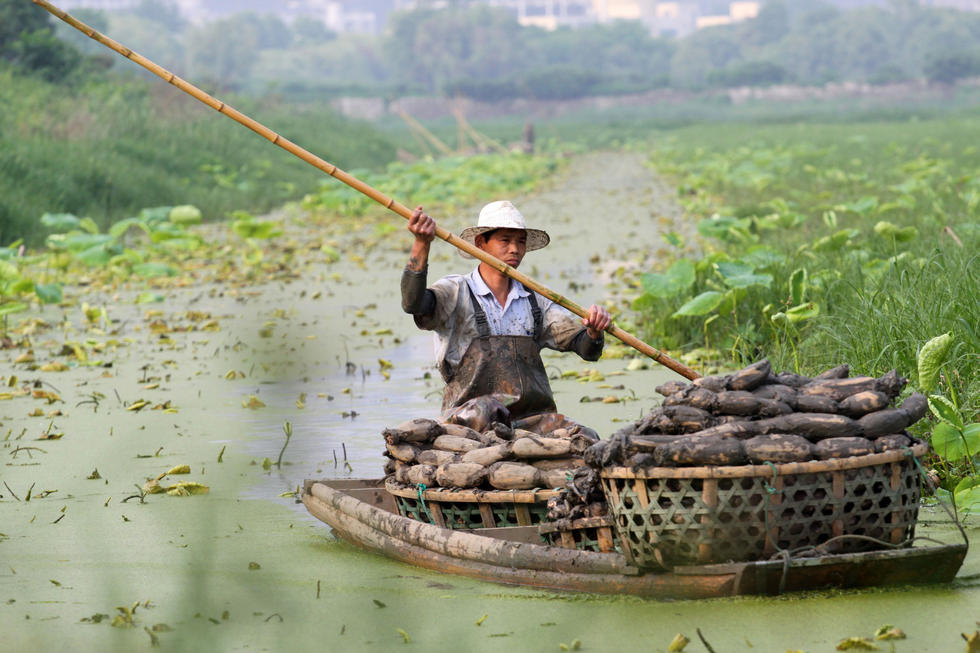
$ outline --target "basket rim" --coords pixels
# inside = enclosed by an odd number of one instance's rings
[[[547,534],[555,532],[562,532],[588,528],[613,527],[614,521],[612,515],[605,515],[597,517],[587,517],[574,520],[566,523],[546,521],[539,524],[538,529],[540,534]]]
[[[466,489],[452,490],[440,488],[422,490],[422,499],[437,501],[456,501],[482,503],[538,503],[543,502],[557,495],[559,491],[547,488],[526,490],[480,490]],[[419,495],[417,487],[400,483],[389,476],[385,481],[385,488],[390,494],[401,497],[417,499]]]
[[[635,468],[620,466],[602,468],[600,476],[607,479],[688,478],[706,478],[710,479],[729,478],[762,477],[847,470],[900,461],[909,455],[904,448],[885,452],[837,459],[791,463],[733,466],[669,467],[647,467]],[[918,441],[909,448],[916,459],[928,453],[929,445],[923,441]]]

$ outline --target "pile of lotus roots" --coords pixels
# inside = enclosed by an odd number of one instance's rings
[[[518,490],[538,488],[562,488],[575,469],[585,465],[581,454],[599,440],[596,432],[557,413],[546,413],[511,422],[507,408],[491,395],[471,400],[440,420],[415,418],[383,431],[386,447],[386,474],[403,484],[431,488],[499,490]]]
[[[906,429],[925,415],[928,406],[926,397],[918,392],[910,395],[897,408],[893,404],[907,382],[893,370],[880,377],[850,377],[847,365],[836,367],[812,378],[790,373],[773,374],[766,359],[729,375],[698,378],[692,383],[672,381],[657,387],[658,392],[666,397],[661,407],[591,448],[584,456],[587,463],[597,469],[611,464],[635,467],[662,466],[730,465],[803,462],[860,456],[911,446],[914,441]]]

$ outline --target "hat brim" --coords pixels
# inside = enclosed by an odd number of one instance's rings
[[[540,249],[546,247],[550,242],[550,237],[545,231],[536,229],[524,229],[527,236],[527,250],[528,252]],[[475,237],[484,233],[507,227],[497,227],[475,226],[464,229],[460,234],[460,239],[475,245]],[[471,259],[475,257],[460,249],[459,254],[465,258]]]

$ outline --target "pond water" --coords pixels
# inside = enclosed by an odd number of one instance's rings
[[[417,569],[340,543],[288,493],[308,478],[378,477],[382,472],[382,429],[408,418],[438,413],[441,384],[433,376],[431,340],[397,309],[397,286],[409,238],[393,246],[372,251],[372,267],[349,265],[335,281],[313,266],[299,280],[227,292],[176,288],[159,307],[169,322],[190,306],[213,313],[222,330],[170,334],[171,345],[145,329],[147,307],[115,300],[112,288],[86,300],[113,302],[112,314],[127,326],[112,368],[76,367],[58,377],[43,377],[63,394],[65,416],[25,418],[35,406],[30,397],[0,403],[0,438],[10,429],[2,451],[0,525],[0,651],[58,650],[69,640],[90,650],[145,650],[156,637],[162,650],[378,650],[559,651],[562,645],[594,651],[664,650],[678,631],[693,639],[687,651],[707,651],[695,634],[698,628],[715,651],[830,651],[845,636],[869,636],[883,623],[898,626],[908,634],[896,651],[964,651],[961,632],[974,632],[980,615],[980,557],[970,554],[956,581],[948,586],[797,594],[779,597],[666,602],[614,596],[575,595],[504,586]],[[619,297],[607,275],[621,265],[649,265],[658,246],[650,215],[681,219],[667,189],[646,169],[639,154],[601,153],[576,159],[553,187],[518,203],[531,224],[552,231],[552,246],[526,259],[527,273],[582,303]],[[597,368],[606,380],[584,384],[570,377],[553,381],[557,404],[568,415],[606,435],[656,405],[655,386],[674,375],[663,369],[626,370],[626,360],[606,359],[591,365],[566,354],[545,357],[549,373]],[[139,496],[135,487],[181,463],[191,467],[188,479],[210,485],[210,494],[195,497]],[[948,542],[960,537],[941,511],[924,506],[920,532]],[[468,269],[472,263],[435,249],[429,278]],[[37,349],[57,350],[65,339],[84,339],[87,334],[55,330],[37,338]],[[125,409],[139,398],[172,401],[173,411]],[[119,606],[130,607],[140,601],[131,625],[108,626]],[[294,429],[279,469],[274,464],[283,446],[286,419]],[[59,324],[78,309],[50,309],[49,322]],[[60,440],[36,441],[48,428],[65,432]],[[618,396],[622,403],[582,402],[583,397]],[[78,403],[95,393],[104,396],[96,410]],[[980,532],[976,520],[966,525],[972,545]],[[265,407],[244,408],[253,396]],[[28,443],[39,451],[13,453]],[[383,377],[379,358],[391,364]]]

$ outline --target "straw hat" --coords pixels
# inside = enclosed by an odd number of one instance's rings
[[[527,252],[540,249],[548,245],[550,241],[549,235],[544,230],[531,229],[526,226],[524,217],[510,201],[495,201],[484,206],[480,212],[477,226],[468,227],[461,232],[460,238],[474,245],[476,236],[496,229],[507,228],[525,230],[527,237]],[[464,252],[460,252],[465,258],[474,258]]]

